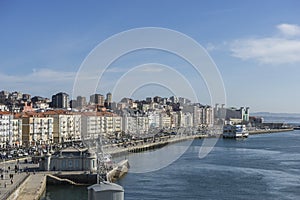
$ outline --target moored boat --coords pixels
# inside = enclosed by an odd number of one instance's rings
[[[247,138],[249,134],[249,132],[247,130],[245,125],[234,125],[228,124],[223,127],[223,138]]]

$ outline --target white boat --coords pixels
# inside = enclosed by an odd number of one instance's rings
[[[247,130],[245,125],[232,125],[228,124],[223,127],[223,138],[244,138],[248,137],[249,133]]]

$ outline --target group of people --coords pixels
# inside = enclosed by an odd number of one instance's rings
[[[4,180],[4,174],[8,174],[9,173],[11,169],[9,165],[7,168],[7,170],[4,168],[5,169],[1,168],[0,169],[0,174],[1,180]],[[14,183],[13,178],[14,178],[14,174],[10,173],[9,176],[10,183],[12,184]],[[18,167],[15,166],[15,171],[17,174]],[[6,189],[7,185],[7,182],[4,182],[4,186]],[[1,187],[1,182],[0,185]]]

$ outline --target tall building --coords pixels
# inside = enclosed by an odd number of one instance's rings
[[[109,91],[109,93],[107,93],[106,98],[106,102],[109,104],[113,103],[112,102],[112,95]]]
[[[104,96],[100,94],[94,94],[90,96],[90,103],[93,104],[101,106],[104,106]]]
[[[61,108],[65,109],[69,108],[69,95],[65,93],[61,92],[60,93],[56,93],[58,94],[52,96],[52,107],[55,108]]]
[[[79,96],[77,98],[77,107],[80,107],[81,108],[87,105],[86,98],[87,97]]]
[[[156,95],[153,99],[153,102],[158,103],[160,103],[161,99],[161,97],[157,96]]]
[[[112,98],[112,94],[109,92],[108,94],[107,92],[105,103],[105,107],[109,109],[111,109]]]

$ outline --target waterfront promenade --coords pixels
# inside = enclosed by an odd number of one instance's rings
[[[30,172],[26,173],[27,168],[28,169],[34,169],[38,167],[38,165],[37,164],[25,163],[25,159],[30,160],[29,158],[21,158],[23,159],[19,159],[19,163],[17,160],[2,161],[0,164],[0,168],[3,170],[2,174],[3,180],[1,177],[0,180],[0,200],[4,200],[8,199],[8,195],[9,197],[29,176]],[[16,173],[15,172],[15,165],[16,167],[17,165],[20,170]],[[10,179],[10,174],[14,178]]]
[[[134,153],[132,152],[137,152],[146,151],[152,149],[158,148],[171,143],[174,143],[188,140],[199,139],[214,137],[218,137],[222,136],[221,132],[220,134],[213,135],[205,134],[188,135],[176,136],[168,136],[161,138],[160,137],[160,141],[154,141],[156,142],[151,141],[145,142],[141,140],[141,141],[137,142],[132,146],[124,145],[126,146],[115,146],[107,145],[103,148],[105,152],[113,156],[123,155],[124,154],[129,152]],[[293,129],[272,129],[268,130],[259,130],[249,131],[249,135],[260,134],[264,134],[277,133],[282,132],[293,131]]]
[[[14,191],[12,195],[7,198],[7,200],[36,200],[40,199],[46,188],[46,175],[42,173],[39,173],[35,174],[29,174],[28,178]]]
[[[210,136],[206,134],[204,135],[205,134],[201,135],[195,135],[175,136],[167,136],[163,137],[158,141],[152,142],[154,141],[149,141],[145,142],[141,140],[142,141],[137,142],[132,146],[124,145],[126,146],[115,146],[107,145],[103,148],[105,152],[113,156],[124,155],[122,154],[129,153],[145,151],[152,149],[158,148],[168,144],[175,143],[188,140],[198,139],[212,137],[218,137],[216,136]]]

